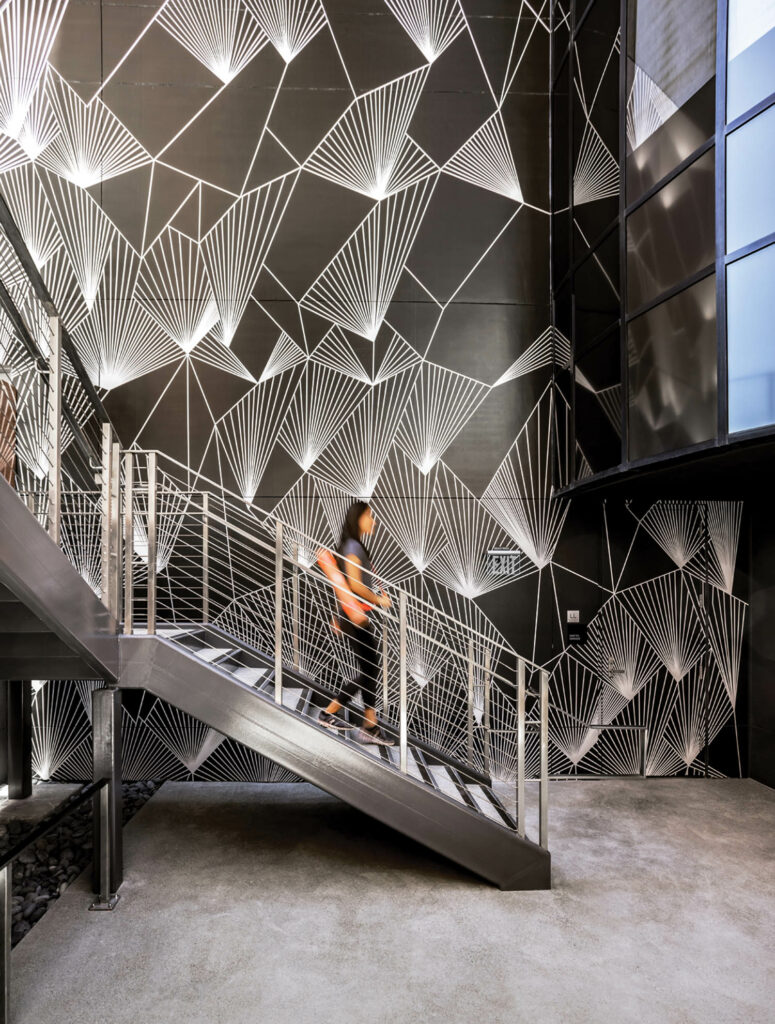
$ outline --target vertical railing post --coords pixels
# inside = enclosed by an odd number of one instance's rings
[[[484,730],[484,770],[485,774],[489,774],[490,766],[490,712],[491,688],[491,652],[489,647],[485,650],[484,681],[484,712],[483,716]]]
[[[297,542],[293,542],[293,561],[292,594],[293,607],[292,611],[293,625],[293,666],[295,670],[299,669],[300,662],[299,643],[300,618],[299,597],[299,547]]]
[[[386,714],[389,704],[389,675],[388,652],[388,624],[387,617],[383,615],[382,628],[382,675],[383,697],[383,714]]]
[[[148,571],[147,580],[147,634],[156,634],[157,602],[157,455],[156,451],[147,453],[147,530]]]
[[[98,898],[91,904],[90,910],[113,910],[118,900],[117,892],[123,880],[121,764],[121,690],[113,687],[96,689],[92,693],[93,760],[93,781],[107,779],[109,783],[94,796],[94,869],[93,886]]]
[[[106,607],[110,608],[111,592],[111,580],[112,560],[110,556],[112,497],[111,491],[113,480],[112,466],[113,450],[112,428],[110,423],[103,423],[102,440],[101,495],[102,528],[101,535],[101,598]]]
[[[469,638],[468,645],[468,682],[467,705],[467,756],[469,765],[474,768],[474,701],[475,681],[474,648],[473,638]]]
[[[0,942],[3,946],[0,950],[0,1024],[10,1024],[10,1010],[11,934],[12,910],[12,876],[13,864],[10,863],[0,870]]]
[[[134,536],[133,455],[130,451],[124,454],[124,626],[124,633],[131,635],[133,631],[134,583],[133,574]]]
[[[406,592],[401,589],[399,599],[399,653],[400,675],[399,710],[399,735],[400,769],[401,773],[407,773],[407,740],[408,734],[407,711],[407,611]]]
[[[517,829],[520,837],[525,838],[525,775],[526,753],[526,720],[525,711],[526,691],[525,676],[526,670],[524,661],[519,658],[518,663],[517,696]]]
[[[648,739],[649,735],[648,729],[644,728],[641,732],[641,775],[645,778],[647,774]]]
[[[111,613],[118,622],[121,618],[123,568],[122,549],[121,466],[120,445],[113,441],[111,461],[111,490],[110,549],[111,567],[110,571],[111,589],[109,606]]]
[[[50,317],[49,396],[49,432],[48,436],[49,448],[48,456],[49,468],[48,480],[49,496],[49,534],[57,545],[60,541],[61,507],[62,498],[61,487],[62,479],[61,468],[62,446],[62,362],[61,323],[58,317]]]
[[[203,624],[208,624],[210,615],[209,602],[209,561],[210,557],[209,544],[209,492],[205,491],[202,498],[202,618]]]
[[[541,670],[540,675],[539,699],[540,705],[540,772],[539,795],[539,841],[542,848],[548,849],[548,685],[549,675],[547,670]]]
[[[276,526],[275,575],[275,700],[277,704],[282,704],[282,688],[283,684],[282,675],[283,668],[282,663],[282,594],[283,572],[283,524],[278,519]]]

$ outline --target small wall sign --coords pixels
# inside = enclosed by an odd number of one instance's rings
[[[487,564],[490,575],[498,577],[520,575],[522,560],[522,550],[516,549],[495,548],[487,551]]]

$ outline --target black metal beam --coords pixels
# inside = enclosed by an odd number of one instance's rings
[[[31,796],[32,790],[32,688],[30,680],[11,680],[6,683],[7,691],[7,729],[8,795],[10,799],[23,799]]]

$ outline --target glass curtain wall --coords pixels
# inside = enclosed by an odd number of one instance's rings
[[[553,269],[556,326],[570,328],[571,367],[558,369],[558,379],[569,394],[576,453],[576,479],[716,441],[718,417],[718,352],[716,310],[716,0],[593,0],[588,3],[554,4],[552,137]]]
[[[628,0],[626,7],[626,208],[625,212],[626,276],[625,322],[628,359],[628,460],[635,461],[713,441],[717,431],[717,353],[715,279],[715,96],[716,0]]]
[[[748,431],[770,430],[775,423],[775,234],[775,189],[772,182],[775,163],[775,0],[728,0],[727,14],[725,159],[726,195],[725,252],[728,397],[728,425],[730,436]]]

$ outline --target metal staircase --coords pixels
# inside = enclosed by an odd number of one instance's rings
[[[330,625],[336,607],[330,585],[314,563],[321,542],[160,452],[123,451],[93,390],[79,391],[82,371],[28,266],[4,268],[11,255],[0,243],[0,276],[14,285],[0,292],[0,309],[10,326],[4,337],[4,364],[15,366],[11,391],[0,391],[0,424],[12,408],[16,456],[13,485],[0,477],[0,611],[5,642],[0,655],[2,678],[103,678],[109,686],[141,688],[505,889],[547,888],[551,880],[547,845],[548,675],[509,648],[472,605],[467,620],[381,578],[393,606],[373,616],[380,641],[380,661],[373,666],[381,725],[397,739],[395,748],[363,746],[348,733],[334,734],[317,723],[318,712],[353,669],[348,644]],[[526,778],[538,779],[537,835],[532,840],[526,830]],[[493,780],[512,787],[515,811],[507,810],[494,791]]]

